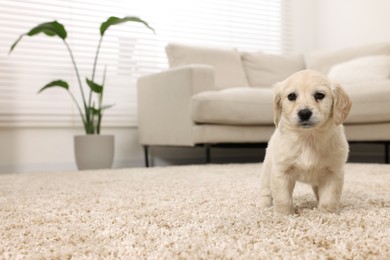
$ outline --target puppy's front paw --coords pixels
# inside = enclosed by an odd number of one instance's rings
[[[291,215],[295,213],[294,210],[293,206],[288,205],[287,207],[287,205],[285,206],[286,205],[281,206],[275,205],[274,210],[275,212],[285,215]]]
[[[271,206],[272,204],[272,197],[270,196],[261,196],[263,197],[259,197],[261,198],[259,199],[257,204],[259,208],[266,208]]]
[[[338,213],[339,211],[339,209],[338,204],[333,203],[331,204],[326,204],[322,203],[322,204],[320,203],[319,207],[318,207],[321,212],[330,213]]]

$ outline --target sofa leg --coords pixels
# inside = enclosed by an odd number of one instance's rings
[[[143,145],[144,151],[145,167],[149,167],[149,146],[145,145],[144,147]]]
[[[385,142],[385,163],[388,164],[389,162],[389,142]]]
[[[211,162],[211,148],[210,144],[206,144],[204,145],[205,149],[205,163],[208,164]]]

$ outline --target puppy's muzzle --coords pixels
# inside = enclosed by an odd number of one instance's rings
[[[308,124],[311,117],[313,113],[312,112],[310,109],[302,109],[298,111],[298,116],[302,124],[306,123]]]

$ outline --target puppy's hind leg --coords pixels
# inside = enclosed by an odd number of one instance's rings
[[[272,195],[270,185],[271,165],[271,164],[270,160],[266,158],[262,167],[260,179],[260,198],[258,202],[258,207],[262,208],[266,208],[271,206],[272,204]]]
[[[318,186],[313,185],[312,188],[316,198],[317,202],[319,202],[319,201]]]

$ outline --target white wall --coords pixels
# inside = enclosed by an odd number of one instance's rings
[[[297,52],[315,50],[333,50],[341,48],[379,42],[383,42],[390,41],[390,1],[385,0],[292,0],[293,12],[293,23],[294,51]]]
[[[318,30],[316,34],[317,43],[315,47],[322,49],[333,49],[377,42],[390,41],[390,1],[386,0],[322,0],[317,2],[317,7],[318,21],[317,26]]]
[[[75,128],[0,128],[0,173],[39,171],[74,170],[76,169],[73,150],[73,136],[83,134],[83,130]],[[132,166],[143,166],[143,152],[138,140],[138,132],[136,128],[103,128],[105,134],[115,134],[115,156],[114,167],[118,168]]]
[[[292,51],[296,53],[300,53],[309,51],[314,50],[316,46],[315,31],[317,26],[316,23],[316,12],[315,14],[316,6],[316,1],[310,0],[291,0],[292,14],[291,20],[292,26],[292,34],[293,42]]]

